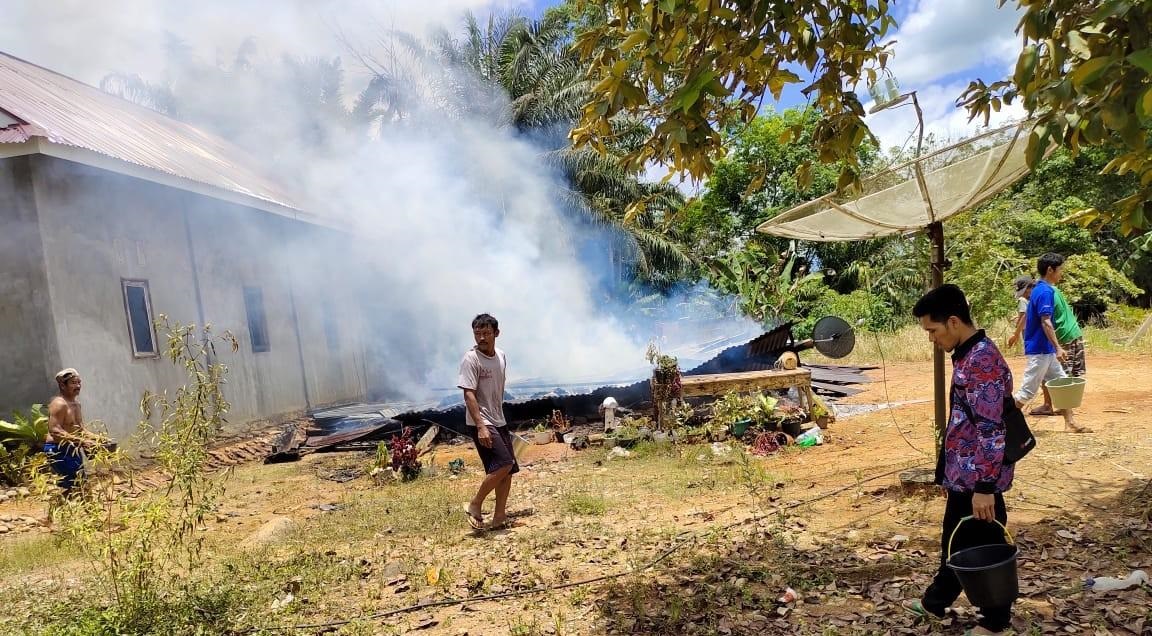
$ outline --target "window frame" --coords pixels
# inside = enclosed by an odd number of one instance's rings
[[[249,334],[250,348],[253,353],[266,353],[271,351],[266,308],[264,301],[262,286],[244,285],[242,289],[242,293],[246,316],[246,321]],[[250,298],[256,298],[259,305],[259,331],[263,338],[263,343],[258,343],[253,327],[254,321],[253,308],[249,301]]]
[[[137,279],[121,278],[121,288],[128,331],[130,348],[134,359],[142,359],[159,358],[161,355],[156,332],[154,308],[151,301],[149,281],[145,279]],[[132,311],[128,293],[130,287],[143,289],[144,307],[149,331],[148,335],[152,343],[153,351],[147,352],[142,352],[137,349],[136,331],[133,324]]]

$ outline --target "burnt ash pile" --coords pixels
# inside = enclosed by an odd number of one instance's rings
[[[465,413],[463,404],[445,408],[407,403],[359,404],[315,411],[309,414],[313,421],[304,443],[278,449],[269,461],[292,460],[302,452],[363,448],[398,433],[405,427],[413,427],[415,435],[421,435],[431,425],[439,426],[443,435],[465,435]],[[603,386],[580,394],[565,395],[558,391],[551,395],[532,399],[506,401],[504,407],[506,418],[513,427],[543,420],[556,409],[573,421],[599,418],[598,407],[608,397],[613,397],[622,408],[633,410],[651,409],[650,380],[643,380],[632,384]],[[789,351],[798,352],[803,347],[793,339],[791,323],[786,323],[744,344],[727,348],[708,361],[683,373],[689,375],[745,372],[774,369],[782,354]],[[861,372],[875,367],[828,365],[803,365],[812,372],[812,386],[817,393],[834,397],[854,394],[863,390],[850,386],[871,381]]]

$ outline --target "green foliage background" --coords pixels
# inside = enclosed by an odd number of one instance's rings
[[[795,243],[756,233],[756,226],[783,210],[834,188],[838,167],[819,164],[813,171],[813,187],[800,190],[793,175],[798,167],[812,158],[812,145],[782,140],[782,131],[799,126],[810,132],[818,117],[813,112],[791,109],[762,116],[747,126],[733,130],[730,155],[718,163],[701,196],[687,204],[677,219],[678,231],[696,260],[708,264],[704,276],[719,291],[740,295],[739,309],[760,321],[794,320],[802,336],[821,315],[836,314],[871,331],[891,330],[910,322],[910,308],[928,284],[928,245],[921,235],[847,243]],[[1011,282],[1017,275],[1034,273],[1037,258],[1046,251],[1068,256],[1064,290],[1082,320],[1106,320],[1110,305],[1128,302],[1147,303],[1152,281],[1151,243],[1143,237],[1124,237],[1115,223],[1093,231],[1067,221],[1076,212],[1125,196],[1137,186],[1134,179],[1099,174],[1112,156],[1107,150],[1093,149],[1075,156],[1059,151],[1040,166],[1036,172],[977,209],[956,216],[945,223],[945,242],[950,265],[945,278],[965,289],[978,322],[986,325],[1015,313]],[[867,146],[859,162],[870,169],[908,159],[907,152],[893,149],[886,156]]]

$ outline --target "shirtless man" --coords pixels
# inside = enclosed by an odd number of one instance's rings
[[[98,446],[101,442],[99,438],[83,428],[83,420],[81,406],[77,399],[81,390],[81,378],[75,369],[70,368],[59,371],[55,376],[60,392],[49,402],[48,431],[44,449],[52,468],[60,477],[58,484],[66,494],[71,492],[75,486],[82,470],[84,459],[84,451]]]

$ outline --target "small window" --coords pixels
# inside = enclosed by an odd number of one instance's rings
[[[330,352],[337,352],[340,348],[339,331],[335,316],[335,312],[331,303],[326,303],[323,308],[323,326],[328,348]]]
[[[244,299],[251,344],[253,352],[266,352],[270,350],[270,346],[261,287],[243,287]]]
[[[122,279],[122,288],[127,316],[129,333],[134,357],[141,358],[158,356],[154,326],[153,315],[148,284],[147,280],[132,280]]]

